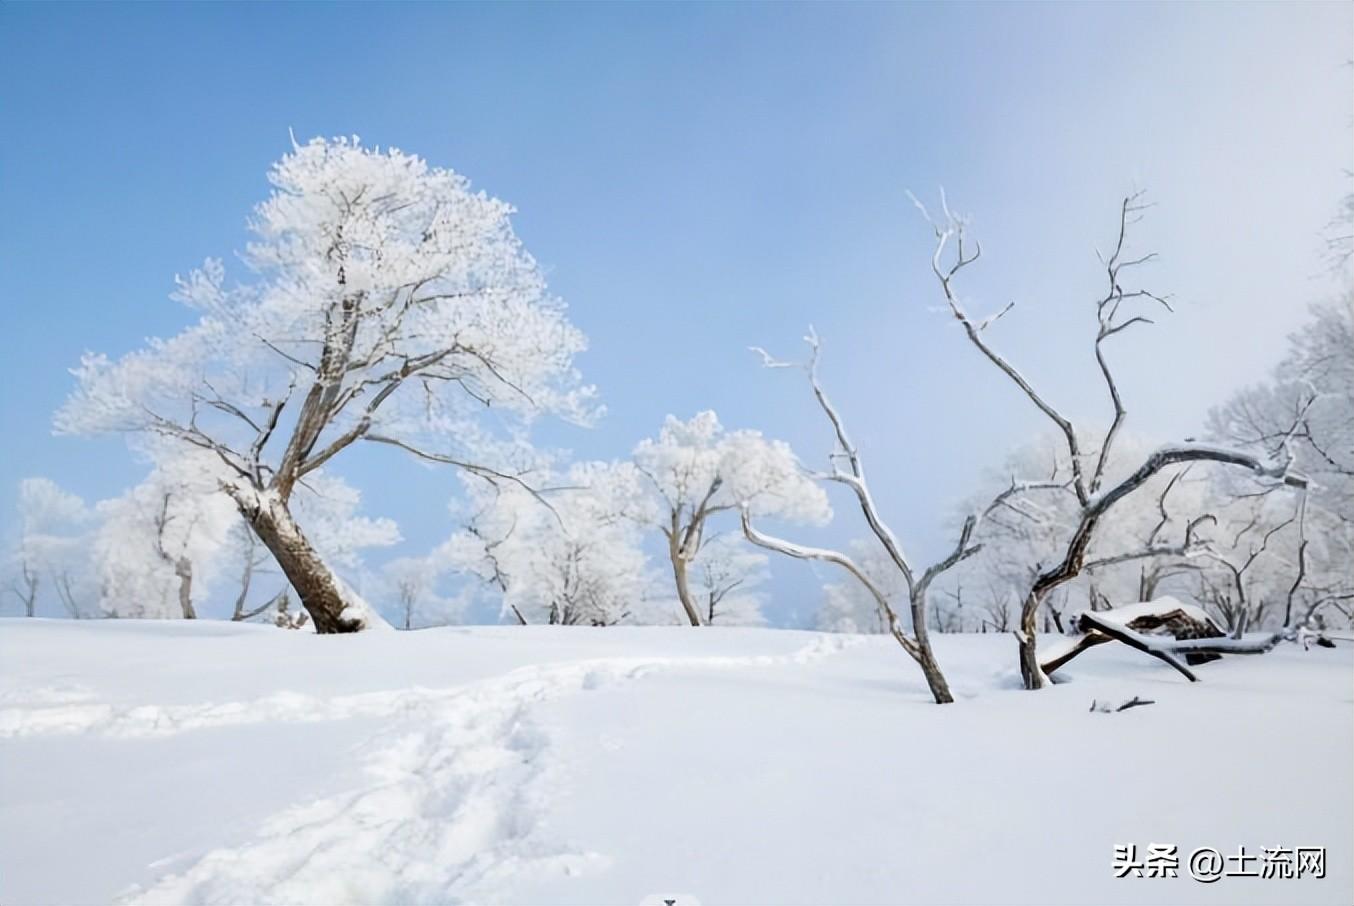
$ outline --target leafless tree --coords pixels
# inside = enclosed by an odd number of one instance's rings
[[[1058,430],[1064,441],[1072,471],[1072,486],[1079,508],[1075,525],[1058,561],[1039,570],[1024,598],[1017,635],[1021,673],[1026,689],[1040,689],[1048,682],[1039,665],[1036,650],[1037,613],[1051,591],[1081,575],[1086,568],[1088,550],[1103,522],[1113,515],[1115,506],[1139,491],[1153,476],[1173,466],[1197,462],[1213,462],[1237,467],[1300,489],[1306,486],[1305,479],[1289,471],[1289,457],[1275,464],[1243,452],[1190,443],[1163,446],[1150,455],[1124,479],[1106,487],[1106,466],[1127,412],[1105,352],[1107,341],[1135,326],[1153,323],[1149,317],[1129,311],[1134,303],[1151,302],[1169,311],[1169,299],[1144,289],[1128,289],[1123,284],[1124,272],[1153,260],[1155,253],[1131,258],[1124,253],[1128,230],[1145,208],[1138,193],[1125,198],[1120,206],[1117,239],[1109,257],[1102,257],[1107,287],[1095,304],[1097,326],[1092,349],[1112,407],[1112,420],[1099,442],[1098,451],[1084,449],[1081,436],[1070,420],[1042,394],[985,338],[987,329],[1013,308],[1013,302],[986,318],[975,320],[964,309],[955,285],[956,277],[981,256],[981,246],[968,243],[963,219],[952,214],[942,196],[943,221],[934,221],[920,202],[916,204],[933,228],[936,240],[931,265],[952,317],[959,323],[970,343],[1011,382]],[[1146,547],[1104,559],[1101,565],[1158,556],[1165,552]],[[1194,540],[1187,536],[1181,549]]]
[[[21,559],[19,564],[20,572],[20,578],[12,583],[10,591],[23,604],[25,616],[30,618],[35,616],[36,603],[40,580],[40,576],[35,570],[31,569],[26,559]]]
[[[255,577],[271,558],[271,554],[259,543],[255,535],[242,523],[238,534],[242,541],[242,565],[239,589],[234,603],[231,620],[238,622],[246,621],[263,613],[278,604],[286,592],[285,588],[277,594],[254,608],[248,608],[248,600]]]
[[[184,619],[196,619],[196,612],[192,600],[193,565],[191,560],[182,549],[173,555],[165,548],[165,531],[170,522],[177,517],[168,513],[173,494],[167,492],[162,496],[160,509],[154,518],[156,554],[172,568],[178,581],[178,599]],[[191,532],[191,528],[184,534],[185,540]]]
[[[1258,508],[1245,526],[1232,538],[1227,555],[1208,548],[1202,555],[1218,567],[1225,578],[1220,583],[1205,573],[1200,575],[1200,597],[1210,603],[1223,620],[1225,628],[1238,638],[1249,627],[1262,625],[1271,601],[1262,598],[1253,601],[1248,591],[1248,575],[1271,553],[1271,544],[1282,531],[1298,522],[1298,512],[1286,519],[1265,527],[1262,522],[1262,513]],[[1301,582],[1301,569],[1294,586]],[[1244,539],[1248,541],[1243,552],[1241,548]],[[1298,511],[1303,508],[1299,498]]]
[[[843,420],[821,385],[817,370],[820,342],[811,328],[806,340],[810,348],[809,360],[801,365],[808,376],[813,395],[832,429],[835,443],[829,456],[830,471],[815,474],[818,479],[843,485],[852,492],[871,531],[902,578],[906,589],[911,619],[911,633],[905,630],[887,595],[851,557],[834,550],[805,546],[762,533],[752,525],[750,514],[744,508],[741,521],[745,535],[753,544],[798,559],[832,562],[848,572],[870,593],[890,634],[922,670],[936,703],[950,703],[954,700],[932,649],[927,628],[927,596],[934,580],[981,549],[972,539],[980,517],[972,514],[965,519],[950,554],[922,570],[917,570],[880,514],[870,492],[861,455],[848,434]],[[791,367],[794,363],[779,361],[760,349],[756,349],[767,368]],[[1000,505],[994,502],[989,511]]]
[[[1274,456],[1291,445],[1298,469],[1311,478],[1311,487],[1299,500],[1295,528],[1274,539],[1275,554],[1266,553],[1265,567],[1256,580],[1275,604],[1282,602],[1284,628],[1303,627],[1303,616],[1314,603],[1321,609],[1354,594],[1354,572],[1347,566],[1354,557],[1354,291],[1346,290],[1340,298],[1312,307],[1309,321],[1289,337],[1289,350],[1266,383],[1245,387],[1209,415],[1209,431],[1223,441]],[[1227,552],[1239,566],[1247,551]],[[1241,495],[1255,500],[1264,496],[1262,491]],[[1252,533],[1252,539],[1265,530],[1263,524]]]
[[[713,625],[720,611],[720,606],[727,596],[745,583],[748,579],[747,575],[736,573],[723,569],[724,563],[706,563],[702,565],[705,618],[706,625]]]
[[[397,594],[403,615],[402,628],[406,630],[412,630],[413,615],[417,607],[419,594],[418,584],[410,578],[404,578],[397,582]]]
[[[963,632],[965,628],[964,611],[964,591],[962,582],[959,582],[953,591],[946,589],[941,593],[953,601],[953,607],[941,607],[938,600],[933,601],[932,608],[932,620],[937,632]]]
[[[984,621],[984,632],[989,625],[994,632],[1004,633],[1010,631],[1010,622],[1011,614],[1010,601],[1006,589],[999,589],[989,584],[989,594],[983,605],[985,616]]]
[[[76,581],[69,570],[64,570],[53,575],[54,583],[58,596],[71,618],[76,619],[83,619],[86,615],[74,587]]]
[[[1194,560],[1161,556],[1144,560],[1139,570],[1138,601],[1151,601],[1157,596],[1160,586],[1170,579],[1198,572],[1202,567]],[[1165,543],[1165,532],[1171,520],[1168,504],[1170,494],[1190,471],[1190,466],[1174,473],[1156,498],[1159,518],[1146,539],[1148,547],[1155,547]]]

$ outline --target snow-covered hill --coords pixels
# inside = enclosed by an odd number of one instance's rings
[[[652,895],[690,894],[703,903],[1348,903],[1354,890],[1353,651],[1281,647],[1271,654],[1203,666],[1197,686],[1139,653],[1099,647],[1067,668],[1074,680],[1037,694],[1014,688],[1014,641],[1000,636],[939,636],[935,645],[960,702],[933,706],[917,671],[889,639],[782,631],[645,628],[484,627],[330,637],[223,623],[0,621],[0,903],[638,903]],[[1258,855],[1266,847],[1326,847],[1326,877],[1191,879],[1185,860],[1199,846],[1235,855],[1239,845]],[[1115,878],[1116,844],[1177,844],[1180,878]],[[1091,710],[1091,704],[1140,696],[1156,703],[1113,714]]]

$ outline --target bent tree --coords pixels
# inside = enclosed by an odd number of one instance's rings
[[[74,370],[79,386],[55,416],[57,430],[69,433],[143,432],[214,454],[219,492],[228,495],[288,579],[320,632],[356,631],[378,620],[325,562],[293,514],[293,493],[358,442],[399,449],[423,460],[451,464],[494,482],[522,480],[495,467],[503,427],[543,412],[585,421],[591,390],[581,385],[571,360],[586,345],[510,228],[511,206],[470,189],[466,178],[394,149],[365,149],[356,139],[313,140],[286,155],[270,169],[271,195],[253,211],[248,249],[249,282],[227,287],[222,263],[213,260],[179,281],[175,298],[200,314],[195,325],[116,360],[88,353]]]
[[[1170,444],[1151,452],[1121,480],[1107,481],[1107,467],[1127,411],[1105,350],[1107,341],[1133,327],[1153,323],[1150,317],[1132,310],[1136,304],[1149,303],[1170,311],[1169,299],[1144,289],[1124,287],[1125,273],[1156,258],[1154,253],[1130,258],[1126,253],[1127,232],[1144,209],[1139,194],[1126,197],[1120,205],[1117,238],[1111,254],[1102,258],[1107,287],[1093,305],[1097,327],[1091,345],[1113,414],[1096,448],[1086,446],[1076,425],[985,339],[988,328],[1012,309],[1013,303],[976,322],[963,307],[954,282],[957,276],[980,257],[981,246],[967,244],[964,220],[944,207],[944,219],[936,223],[918,201],[917,205],[934,230],[936,240],[931,265],[944,297],[948,313],[958,322],[970,343],[1058,429],[1071,469],[1071,488],[1078,504],[1069,533],[1052,562],[1040,565],[1023,596],[1017,637],[1021,675],[1025,689],[1041,689],[1049,682],[1037,659],[1036,618],[1042,603],[1052,592],[1097,564],[1185,554],[1196,541],[1189,530],[1182,546],[1162,548],[1151,544],[1088,563],[1087,554],[1099,531],[1121,512],[1123,503],[1143,490],[1154,476],[1173,466],[1204,462],[1242,468],[1258,478],[1305,490],[1307,480],[1290,470],[1292,455],[1287,443],[1304,424],[1305,410],[1297,412],[1275,448],[1279,456],[1271,461],[1243,451],[1192,443]]]
[[[856,561],[841,551],[807,546],[769,535],[755,527],[752,520],[756,513],[742,506],[742,528],[747,539],[755,545],[798,559],[831,562],[846,571],[865,589],[878,611],[881,623],[922,671],[936,704],[953,703],[953,696],[933,652],[927,626],[927,604],[929,591],[936,578],[982,549],[973,539],[981,520],[1012,494],[1032,486],[1020,485],[998,496],[985,511],[966,517],[954,546],[944,558],[920,570],[915,566],[877,508],[866,477],[862,457],[848,434],[842,417],[822,387],[817,371],[820,343],[811,327],[805,339],[811,350],[807,363],[794,363],[776,359],[762,349],[753,347],[768,368],[802,367],[808,376],[811,391],[832,429],[834,441],[827,472],[810,473],[811,478],[843,485],[852,492],[872,533],[903,582],[910,612],[911,634],[906,630],[885,589]]]

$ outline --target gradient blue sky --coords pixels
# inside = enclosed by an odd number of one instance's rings
[[[1208,407],[1271,366],[1308,303],[1333,290],[1319,263],[1322,229],[1348,186],[1354,7],[1348,4],[563,5],[318,4],[50,5],[0,4],[0,299],[6,350],[1,387],[0,509],[12,513],[17,480],[44,474],[88,498],[112,495],[143,474],[118,441],[52,437],[49,416],[72,387],[67,370],[87,348],[117,355],[188,322],[167,296],[175,273],[242,247],[248,209],[266,194],[265,170],[296,136],[347,134],[416,152],[518,206],[517,229],[592,342],[580,365],[608,403],[609,417],[591,432],[547,426],[541,437],[586,457],[620,457],[671,413],[715,408],[726,423],[785,437],[812,463],[828,450],[828,436],[801,383],[787,372],[762,372],[744,348],[755,343],[790,356],[810,321],[825,340],[823,375],[849,420],[895,528],[923,555],[942,549],[951,506],[984,468],[1040,427],[1031,410],[935,311],[929,236],[904,191],[932,198],[939,184],[972,220],[987,253],[966,287],[975,311],[1017,301],[993,339],[1072,412],[1103,419],[1088,341],[1099,277],[1093,248],[1110,242],[1118,197],[1141,186],[1158,202],[1139,234],[1140,248],[1162,251],[1150,285],[1178,296],[1181,311],[1116,349],[1131,410],[1129,428],[1151,439],[1196,431]],[[342,471],[365,491],[368,512],[398,518],[414,554],[446,535],[454,476],[363,452]],[[791,623],[808,617],[819,595],[807,568],[777,566],[777,613]],[[857,514],[842,506],[836,525],[815,536],[839,540],[861,534]]]

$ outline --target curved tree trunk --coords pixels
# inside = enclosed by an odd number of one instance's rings
[[[670,543],[669,547],[670,559],[679,600],[692,626],[701,626],[700,612],[690,591],[687,570],[687,562],[675,545]]]
[[[338,581],[309,542],[292,516],[286,503],[276,494],[242,492],[233,494],[240,512],[260,540],[273,556],[315,624],[316,631],[322,633],[356,632],[364,628],[362,619],[342,616],[347,605]]]
[[[913,596],[909,602],[917,651],[916,659],[922,670],[936,704],[953,703],[954,700],[939,665],[934,656],[929,639],[925,616],[926,593],[924,589],[919,594]]]
[[[938,663],[935,659],[929,644],[920,648],[919,655],[916,659],[923,672],[929,688],[936,703],[941,704],[953,703],[954,699]]]
[[[1024,689],[1033,690],[1044,688],[1048,684],[1048,680],[1038,661],[1036,637],[1038,610],[1047,591],[1052,589],[1036,584],[1029,594],[1022,607],[1019,629],[1016,634],[1019,646],[1019,663]]]

